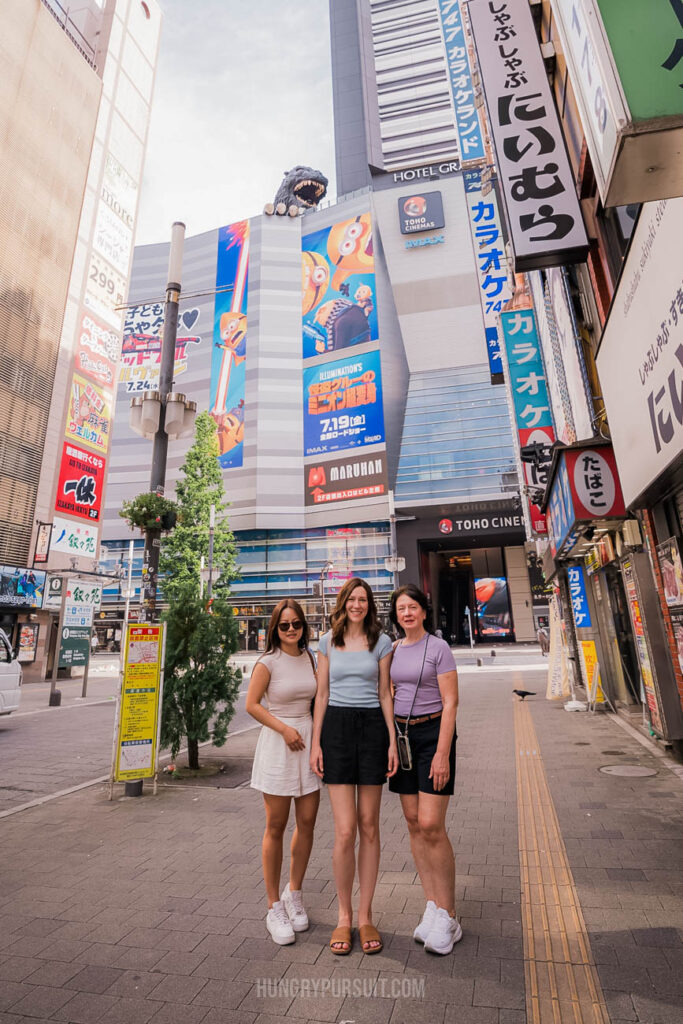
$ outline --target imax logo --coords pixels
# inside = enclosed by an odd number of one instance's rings
[[[405,245],[405,249],[417,248],[444,243],[445,239],[444,235],[436,235],[425,238],[406,240]]]

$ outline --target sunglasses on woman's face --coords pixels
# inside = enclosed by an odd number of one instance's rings
[[[287,632],[292,629],[296,631],[301,629],[303,625],[301,621],[297,620],[286,622],[278,622],[278,630],[282,632]]]

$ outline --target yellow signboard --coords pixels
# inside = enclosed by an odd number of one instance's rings
[[[157,755],[162,684],[162,672],[165,641],[165,629],[164,625],[128,623],[126,632],[119,718],[115,758],[115,781],[128,781],[154,777]]]
[[[584,641],[580,642],[585,670],[587,683],[587,689],[591,703],[605,703],[605,698],[601,684],[601,678],[599,672],[595,681],[595,691],[594,688],[594,671],[598,661],[596,646],[594,641]]]

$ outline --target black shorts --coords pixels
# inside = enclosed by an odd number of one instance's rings
[[[389,788],[391,792],[402,794],[415,794],[419,792],[447,796],[453,795],[456,765],[456,748],[457,732],[454,733],[449,756],[450,772],[449,778],[443,789],[436,791],[430,778],[431,763],[437,748],[441,721],[441,717],[407,727],[412,759],[412,769],[405,770],[400,767],[395,775],[389,779]],[[406,726],[399,723],[402,732]]]
[[[327,784],[381,785],[386,782],[388,767],[389,734],[381,708],[327,706],[321,733],[321,745],[323,756],[323,782]]]

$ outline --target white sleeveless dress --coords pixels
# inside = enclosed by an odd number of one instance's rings
[[[252,770],[251,787],[267,794],[300,797],[321,788],[321,780],[311,771],[309,763],[312,733],[312,719],[310,706],[316,690],[316,681],[309,654],[305,651],[297,658],[278,650],[262,657],[259,661],[270,671],[270,679],[265,695],[266,706],[271,713],[281,721],[297,729],[304,741],[306,747],[300,751],[291,751],[280,734],[268,727],[262,726],[256,748]]]

